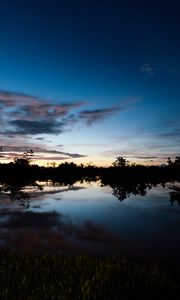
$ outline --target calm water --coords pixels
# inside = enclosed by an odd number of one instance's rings
[[[40,251],[45,249],[49,251],[57,251],[63,254],[77,254],[84,253],[104,255],[119,255],[150,260],[180,263],[179,252],[180,254],[180,207],[178,201],[170,201],[171,184],[167,183],[164,188],[160,185],[142,190],[140,194],[135,191],[127,191],[119,185],[112,188],[107,186],[101,186],[99,182],[83,183],[77,182],[72,186],[61,186],[48,181],[39,183],[44,186],[42,190],[29,186],[21,190],[24,194],[15,193],[13,198],[8,189],[0,193],[0,224],[1,228],[0,235],[0,246],[23,251]],[[180,186],[177,182],[175,186]],[[22,199],[23,194],[25,199]]]

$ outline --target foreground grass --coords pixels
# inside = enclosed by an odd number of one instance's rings
[[[177,271],[171,268],[158,267],[154,265],[133,262],[119,257],[97,257],[87,256],[67,257],[58,255],[46,254],[39,256],[28,254],[17,254],[4,250],[0,250],[0,299],[74,299],[131,299],[175,299],[175,295],[180,292],[180,279]]]

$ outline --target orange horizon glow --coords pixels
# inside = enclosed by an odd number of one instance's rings
[[[55,167],[56,167],[61,164],[66,162],[69,163],[73,162],[74,163],[78,166],[80,166],[82,164],[85,166],[90,166],[105,167],[111,167],[116,158],[102,159],[91,159],[87,160],[87,158],[66,159],[58,160],[42,159],[38,159],[32,158],[30,164],[33,165],[33,164],[36,165],[46,167],[52,167],[54,163]],[[149,166],[153,165],[155,166],[167,164],[167,159],[163,158],[155,161],[156,160],[151,161],[139,159],[128,159],[127,157],[127,160],[131,166],[132,164],[139,165]],[[14,161],[14,157],[11,159],[4,158],[3,160],[1,157],[0,162],[2,164],[7,163],[7,164]],[[124,158],[126,158],[125,155]]]

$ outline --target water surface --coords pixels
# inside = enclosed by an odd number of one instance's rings
[[[1,228],[0,235],[0,246],[22,251],[56,251],[63,254],[77,254],[86,253],[94,255],[121,255],[139,259],[180,263],[179,255],[180,251],[180,209],[178,199],[171,197],[172,189],[171,188],[174,184],[168,183],[163,187],[162,185],[141,187],[126,190],[124,186],[115,184],[113,188],[109,186],[103,186],[99,181],[95,182],[77,182],[72,186],[49,182],[38,182],[38,186],[29,186],[23,187],[14,191],[12,197],[12,190],[7,188],[2,191],[0,195],[0,224]],[[39,189],[39,183],[44,189]],[[21,194],[18,193],[20,189]]]

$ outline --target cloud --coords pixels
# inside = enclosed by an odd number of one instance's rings
[[[160,119],[159,120],[157,126],[154,130],[153,133],[155,138],[164,145],[165,143],[166,147],[169,145],[179,146],[180,140],[180,133],[179,135],[180,129],[180,121],[178,116],[176,116],[176,113],[174,113],[173,118],[169,116],[167,118],[167,116]]]
[[[134,158],[139,159],[143,159],[148,160],[151,159],[149,160],[154,159],[159,159],[159,157],[155,156],[134,156]]]
[[[156,74],[158,70],[150,65],[146,63],[145,63],[141,65],[140,68],[141,72],[142,72],[149,76],[153,76],[156,75]]]
[[[68,237],[74,234],[76,229],[74,225],[69,222],[65,222],[62,215],[54,211],[48,212],[32,212],[28,211],[24,212],[16,212],[2,211],[1,209],[1,214],[4,218],[2,222],[2,229],[0,233],[0,238],[2,242],[7,248],[14,249],[22,251],[33,251],[37,252],[45,251],[45,249],[49,251],[59,250],[60,253],[71,254],[75,253],[78,254],[80,250],[74,241],[69,241]]]
[[[88,125],[91,125],[95,123],[103,120],[117,113],[125,111],[133,107],[134,104],[143,100],[139,99],[133,98],[131,99],[127,99],[124,101],[119,105],[108,108],[99,109],[89,110],[85,110],[80,112],[79,114],[79,118],[85,120]]]
[[[109,242],[116,243],[120,241],[119,237],[115,235],[115,234],[101,226],[94,223],[89,220],[87,220],[79,230],[78,229],[77,235],[80,240],[85,240],[101,242]]]
[[[50,160],[57,160],[55,161],[68,159],[75,158],[79,158],[86,157],[86,155],[84,155],[77,153],[73,153],[60,151],[56,150],[46,149],[38,147],[34,147],[18,146],[6,146],[2,145],[1,156],[1,158],[7,159],[11,159],[13,157],[22,157],[22,154],[25,153],[31,149],[33,150],[34,154],[32,158],[32,159],[39,160],[45,160],[43,159]]]
[[[128,99],[115,106],[104,108],[88,110],[82,110],[78,113],[77,109],[81,109],[81,107],[87,103],[79,101],[71,103],[53,103],[49,100],[45,100],[38,97],[28,95],[24,94],[4,91],[0,91],[0,109],[1,115],[0,130],[0,134],[12,138],[19,136],[33,135],[33,136],[41,134],[51,134],[55,135],[60,134],[68,130],[77,123],[83,120],[85,121],[87,125],[92,125],[93,123],[101,121],[119,112],[121,112],[133,107],[133,105],[142,100],[138,99]]]
[[[19,211],[12,211],[8,210],[1,210],[1,227],[0,236],[1,244],[5,246],[8,249],[16,249],[16,250],[40,253],[46,251],[54,252],[54,250],[66,255],[69,254],[73,255],[76,254],[95,254],[99,255],[106,254],[114,255],[121,253],[122,247],[127,246],[127,241],[123,239],[118,235],[104,227],[88,220],[79,225],[71,222],[70,218],[65,217],[65,216],[54,211],[47,212]]]
[[[40,141],[45,139],[42,137],[37,137],[36,140],[40,140]]]
[[[26,94],[3,91],[0,91],[0,105],[1,109],[4,107],[17,107],[18,109],[19,110],[14,110],[15,112],[20,113],[24,112],[26,114],[27,112],[30,119],[30,117],[34,118],[35,116],[42,117],[40,116],[46,117],[44,116],[49,117],[53,116],[64,115],[71,110],[75,108],[77,108],[85,104],[84,102],[80,101],[74,103],[70,103],[52,104],[51,101],[48,101],[35,96],[26,95]]]
[[[180,133],[179,135],[180,129],[178,128],[175,128],[173,129],[168,130],[167,128],[167,131],[158,132],[157,135],[159,138],[169,139],[173,138],[176,139],[176,137],[179,141],[180,137]]]
[[[6,223],[6,228],[14,228],[12,229],[20,228],[24,228],[33,227],[42,228],[42,229],[51,227],[56,226],[58,226],[60,222],[59,221],[59,215],[56,211],[39,213],[37,212],[35,213],[29,212],[28,211],[24,213],[20,212],[12,212],[8,214],[11,215],[11,219]]]
[[[13,120],[15,121],[10,121],[9,123],[11,126],[12,124],[15,129],[15,130],[9,133],[24,134],[44,134],[42,133],[51,134],[57,134],[62,132],[64,130],[61,128],[63,125],[63,124],[59,122],[53,121],[44,121],[46,120],[38,121],[19,120]]]
[[[6,147],[3,151],[1,160],[10,160],[15,157],[21,157],[23,152],[26,152],[28,148],[33,149],[35,154],[33,157],[34,160],[51,160],[56,161],[72,159],[85,157],[88,156],[78,153],[74,153],[45,149],[37,148],[38,143],[47,142],[47,135],[54,135],[56,136],[69,131],[77,124],[84,122],[89,126],[95,123],[100,122],[114,115],[128,110],[134,107],[134,105],[142,100],[134,98],[125,100],[113,106],[86,110],[81,107],[87,103],[78,101],[71,103],[54,103],[49,100],[45,100],[34,96],[18,93],[4,91],[0,91],[0,111],[1,115],[0,126],[0,136],[2,137],[5,147],[9,145],[9,149]],[[29,147],[21,147],[21,145],[26,145]],[[36,143],[32,142],[36,139]]]
[[[118,111],[119,111],[119,108],[115,108],[117,107],[113,108],[100,109],[90,110],[85,110],[81,112],[80,113],[79,117],[82,119],[84,119],[87,123],[89,125],[93,124],[93,123],[104,119],[112,115]]]
[[[26,135],[49,134],[59,134],[63,132],[67,126],[71,126],[77,121],[71,111],[81,107],[85,102],[78,101],[74,103],[52,103],[52,101],[45,100],[37,97],[23,94],[4,91],[0,91],[0,110],[1,114],[0,131],[0,135],[8,135],[13,138],[18,135]]]

